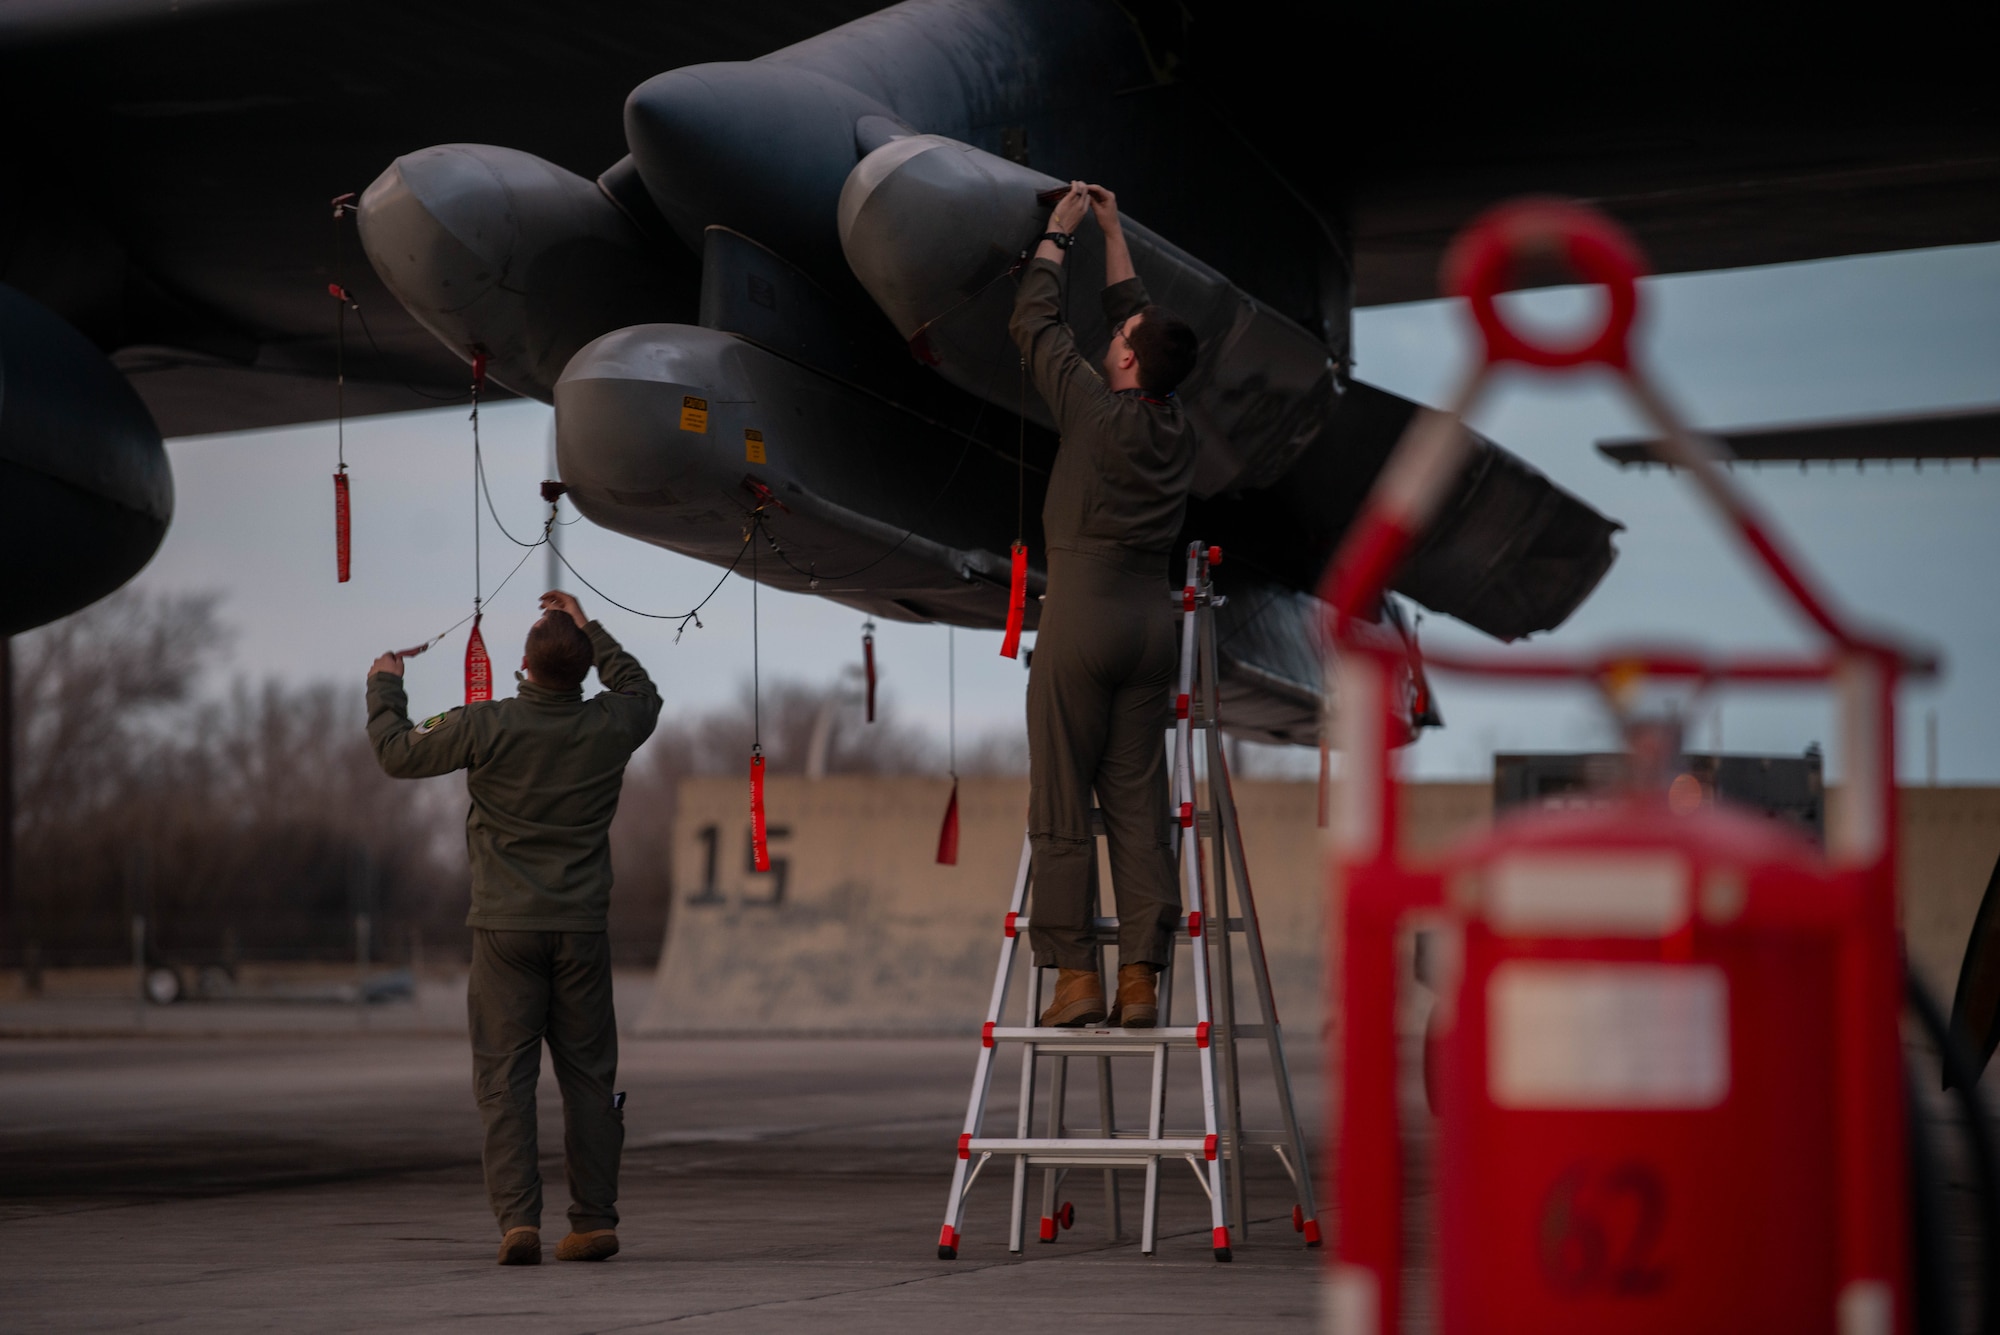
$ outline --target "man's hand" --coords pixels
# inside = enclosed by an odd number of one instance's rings
[[[402,657],[394,652],[386,652],[377,657],[371,667],[370,674],[383,673],[399,677],[403,676],[404,666]]]
[[[1105,187],[1094,184],[1085,186],[1091,211],[1100,227],[1107,235],[1121,228],[1115,194]]]
[[[553,590],[541,596],[540,607],[547,612],[558,612],[568,615],[579,629],[584,629],[588,623],[577,599],[569,593]]]
[[[1050,215],[1047,228],[1048,232],[1073,233],[1090,205],[1085,185],[1082,181],[1072,181],[1069,190],[1055,205]],[[1059,264],[1063,262],[1064,250],[1053,241],[1042,240],[1035,249],[1035,258],[1050,260]]]
[[[1089,188],[1082,181],[1072,181],[1068,192],[1055,205],[1049,218],[1049,230],[1073,233],[1090,205]]]
[[[1105,239],[1105,275],[1107,288],[1136,276],[1120,221],[1115,194],[1103,186],[1092,184],[1085,186],[1090,208]]]

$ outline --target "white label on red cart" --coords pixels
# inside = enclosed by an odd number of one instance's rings
[[[1721,1104],[1731,1085],[1727,978],[1719,968],[1703,965],[1578,963],[1515,960],[1497,965],[1488,982],[1489,1095],[1497,1106],[1514,1109],[1707,1109]]]
[[[1537,853],[1502,857],[1492,869],[1484,908],[1487,921],[1496,931],[1517,936],[1535,935],[1657,937],[1671,934],[1685,924],[1689,915],[1691,877],[1686,862],[1677,855],[1653,852]]]

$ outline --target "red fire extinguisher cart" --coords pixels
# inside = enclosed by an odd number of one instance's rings
[[[1523,201],[1488,213],[1456,241],[1445,264],[1446,290],[1468,299],[1487,352],[1450,411],[1421,413],[1397,449],[1331,570],[1324,596],[1334,609],[1334,686],[1344,763],[1332,843],[1339,1017],[1334,1040],[1337,1229],[1327,1315],[1340,1335],[1398,1332],[1406,1290],[1402,1054],[1395,1018],[1402,943],[1414,923],[1432,927],[1436,1305],[1444,1332],[1803,1333],[1886,1335],[1911,1329],[1894,872],[1893,696],[1899,677],[1935,664],[1851,628],[1818,593],[1763,520],[1633,365],[1627,349],[1641,264],[1629,240],[1601,215],[1556,201]],[[1660,460],[1687,474],[1824,641],[1823,653],[1738,659],[1650,649],[1579,659],[1548,655],[1425,656],[1431,670],[1595,686],[1627,729],[1630,788],[1596,809],[1524,812],[1425,866],[1400,850],[1393,720],[1408,704],[1392,697],[1407,650],[1369,615],[1467,457],[1461,418],[1501,363],[1556,369],[1596,364],[1617,375],[1664,434]],[[1720,684],[1823,685],[1837,693],[1844,774],[1826,853],[1782,824],[1671,792],[1679,723],[1635,703],[1666,688],[1690,693]],[[1528,341],[1505,323],[1494,302],[1517,256],[1555,254],[1606,292],[1609,314],[1589,340],[1559,349]]]

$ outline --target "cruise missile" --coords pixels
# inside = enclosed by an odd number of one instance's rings
[[[801,593],[810,591],[882,617],[998,628],[1006,622],[1010,543],[1025,530],[1040,554],[1039,509],[1024,513],[1019,427],[965,398],[880,393],[884,375],[809,278],[757,243],[718,226],[706,234],[701,325],[649,323],[601,336],[574,355],[555,388],[558,464],[570,498],[584,515],[603,526]],[[1030,498],[1038,498],[1046,480],[1037,463]],[[891,370],[922,383],[921,367]],[[1043,453],[1053,446],[1037,431],[1031,438]]]
[[[605,332],[649,321],[691,318],[697,303],[698,273],[691,257],[655,243],[641,230],[652,208],[625,161],[594,182],[519,150],[480,144],[446,144],[398,157],[362,194],[357,219],[362,244],[377,274],[415,319],[468,363],[476,350],[486,353],[491,377],[512,391],[548,402],[563,368],[581,346]]]
[[[1009,327],[1018,270],[1046,227],[1050,197],[1068,183],[939,135],[907,135],[876,147],[847,175],[837,219],[844,256],[861,283],[922,360],[954,383],[984,399],[1053,427],[1050,411],[1030,389],[1023,391]],[[1252,298],[1217,271],[1130,218],[1122,220],[1135,268],[1153,300],[1186,319],[1199,339],[1200,356],[1178,392],[1201,443],[1192,490],[1199,497],[1266,486],[1280,478],[1320,432],[1340,390],[1328,348],[1306,330]],[[1067,319],[1087,359],[1096,362],[1111,339],[1097,295],[1105,287],[1104,240],[1093,222],[1084,222],[1066,259]]]

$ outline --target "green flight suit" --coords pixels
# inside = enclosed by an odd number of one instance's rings
[[[523,680],[514,699],[476,702],[411,725],[401,676],[373,673],[368,686],[368,732],[382,769],[395,778],[419,778],[467,769],[473,959],[467,994],[475,1089],[485,1131],[483,1161],[489,1197],[501,1230],[540,1225],[541,1199],[535,1100],[544,1039],[549,1045],[563,1099],[571,1227],[578,1232],[617,1226],[617,1180],[623,1140],[622,1111],[614,1106],[617,1040],[606,928],[612,877],[608,838],[629,757],[654,731],[662,700],[642,667],[595,620],[586,627],[603,691],[586,701],[580,689],[558,690]]]
[[[1196,438],[1176,397],[1109,390],[1060,320],[1061,265],[1037,258],[1024,271],[1010,328],[1062,436],[1043,509],[1048,579],[1031,666],[1027,705],[1030,752],[1030,836],[1033,849],[1032,941],[1037,965],[1080,969],[1098,967],[1088,921],[1095,911],[1096,849],[1090,823],[1092,791],[1103,814],[1119,924],[1119,963],[1167,964],[1180,903],[1172,839],[1164,743],[1178,658],[1178,636],[1168,595],[1170,559],[1182,527],[1195,462]],[[1136,277],[1106,288],[1102,295],[1106,319],[1114,326],[1149,304],[1144,285]]]

